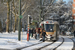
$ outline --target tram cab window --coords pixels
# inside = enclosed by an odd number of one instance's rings
[[[45,27],[46,32],[53,32],[54,30],[53,31],[54,25],[55,24],[46,24]]]

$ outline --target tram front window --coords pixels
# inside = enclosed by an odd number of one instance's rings
[[[52,24],[47,24],[45,25],[46,27],[46,32],[53,32],[53,29],[54,25]]]

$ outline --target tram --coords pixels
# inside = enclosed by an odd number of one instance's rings
[[[59,34],[59,23],[57,21],[49,20],[45,20],[47,21],[43,21],[40,23],[40,27],[44,29],[46,31],[47,37],[46,35],[46,40],[49,40],[54,41],[58,40]]]

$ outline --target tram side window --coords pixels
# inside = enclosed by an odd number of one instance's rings
[[[53,32],[53,29],[54,25],[52,24],[46,24],[46,31],[49,32]]]

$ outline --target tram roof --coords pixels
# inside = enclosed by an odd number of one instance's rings
[[[45,20],[47,21],[43,21],[39,24],[41,25],[42,24],[60,24],[56,21],[50,20]]]

